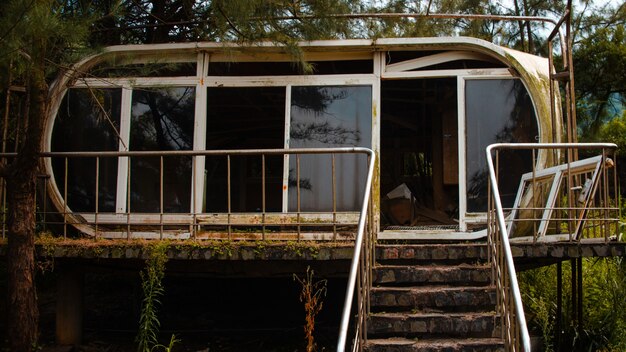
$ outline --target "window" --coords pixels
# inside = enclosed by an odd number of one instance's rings
[[[516,79],[486,79],[482,80],[466,80],[465,85],[466,131],[466,158],[467,212],[487,212],[487,190],[488,170],[486,164],[485,150],[488,145],[495,143],[518,142],[535,142],[538,135],[537,122],[531,100],[522,82]],[[519,180],[522,174],[532,167],[531,162],[530,151],[507,151],[500,153],[499,162],[499,174],[506,169],[506,180],[501,180],[500,189],[503,206],[508,208],[513,204]]]
[[[121,89],[85,89],[70,89],[61,104],[52,135],[52,150],[58,152],[93,151],[117,151],[120,138]],[[96,208],[96,160],[92,158],[75,158],[68,158],[67,175],[65,174],[65,160],[60,158],[53,158],[53,171],[61,193],[65,194],[64,185],[67,176],[67,204],[74,212],[94,212]],[[118,163],[117,158],[101,158],[98,167],[99,171],[98,194],[98,211],[114,211],[117,182]]]
[[[193,146],[193,136],[195,97],[195,88],[187,87],[178,87],[174,88],[161,88],[137,89],[133,91],[131,115],[130,146],[130,151],[150,151],[191,150]],[[164,157],[162,167],[163,179],[161,184],[161,162],[159,157],[132,158],[130,170],[130,209],[135,212],[189,212],[190,208],[192,157]],[[163,187],[163,210],[160,203],[161,186]]]
[[[290,131],[289,148],[323,148],[356,146],[363,147],[371,147],[371,130],[372,90],[370,86],[301,86],[292,88]],[[333,209],[333,196],[331,175],[332,159],[330,155],[303,155],[300,162],[300,183],[301,211],[319,210],[329,211]],[[335,188],[336,206],[338,211],[357,211],[362,200],[368,160],[362,155],[346,155],[335,156]],[[291,156],[289,168],[289,209],[293,212],[297,207],[296,156]]]
[[[207,90],[207,115],[206,150],[241,149],[275,149],[284,147],[285,111],[286,87],[214,87]],[[262,161],[260,156],[232,156],[231,161],[231,212],[253,212],[262,210]],[[205,163],[206,188],[205,193],[205,210],[209,212],[224,212],[228,210],[227,177],[228,173],[226,157],[207,157]],[[268,156],[265,161],[266,193],[266,211],[280,211],[282,207],[282,186],[283,160],[282,156]]]

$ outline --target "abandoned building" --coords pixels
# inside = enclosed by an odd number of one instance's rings
[[[40,223],[52,236],[94,238],[101,244],[78,251],[61,247],[54,252],[65,286],[57,301],[57,338],[60,343],[76,344],[81,337],[80,274],[62,263],[135,260],[146,256],[132,240],[177,241],[167,253],[178,269],[254,276],[302,269],[302,263],[325,262],[326,268],[349,281],[344,305],[325,308],[344,313],[338,330],[338,350],[399,351],[530,351],[530,347],[513,264],[530,267],[588,256],[623,255],[624,247],[614,237],[619,236],[614,144],[575,144],[575,123],[570,107],[561,108],[560,83],[570,103],[569,80],[572,68],[554,70],[551,58],[541,58],[472,37],[308,41],[299,44],[305,62],[297,62],[279,46],[270,43],[252,46],[218,43],[191,43],[115,46],[79,61],[50,87],[55,98],[48,120],[42,157]],[[223,241],[233,245],[227,254],[201,243]],[[313,243],[316,252],[295,253],[299,243]],[[114,243],[127,243],[126,247],[108,248]]]

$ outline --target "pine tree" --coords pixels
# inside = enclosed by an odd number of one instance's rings
[[[39,153],[41,149],[44,125],[51,97],[48,92],[48,82],[60,68],[54,64],[65,62],[76,47],[80,47],[82,39],[87,32],[89,15],[85,16],[78,3],[61,3],[51,0],[6,0],[0,4],[0,65],[7,76],[2,80],[5,89],[12,85],[19,85],[25,88],[27,107],[22,116],[12,116],[16,119],[20,119],[25,131],[20,139],[17,158],[2,166],[2,175],[6,178],[8,240],[7,257],[8,333],[9,351],[29,351],[36,347],[38,336],[38,313],[35,283],[35,253],[34,249],[35,227],[35,188],[40,162]]]

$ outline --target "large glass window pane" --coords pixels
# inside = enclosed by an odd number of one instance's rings
[[[371,132],[372,90],[370,86],[303,86],[292,88],[290,132],[290,148],[323,148],[357,146],[364,147],[371,147]],[[333,210],[332,171],[332,163],[330,155],[305,155],[301,157],[299,174],[300,184],[301,211],[329,211]],[[335,161],[335,191],[336,207],[338,211],[354,211],[360,209],[366,180],[367,158],[363,155],[338,154]],[[291,156],[289,168],[289,211],[297,210],[297,177],[295,157]]]
[[[130,151],[162,151],[191,150],[193,146],[193,135],[195,100],[195,89],[191,87],[176,87],[174,88],[163,88],[137,89],[133,91],[132,100],[130,142]],[[161,163],[159,157],[131,158],[130,210],[134,212],[161,212],[160,195],[163,191],[163,211],[175,213],[180,212],[189,212],[190,206],[192,167],[192,157],[164,157],[162,169],[163,177],[161,190]]]
[[[64,98],[58,112],[52,134],[52,151],[59,152],[98,151],[118,151],[121,103],[121,89],[70,89]],[[94,212],[96,208],[96,160],[92,158],[68,158],[67,186],[67,204],[74,212]],[[117,167],[118,163],[116,158],[101,158],[99,163],[98,186],[98,210],[102,212],[111,212],[115,210],[115,202],[117,179]],[[64,186],[65,182],[65,160],[60,158],[53,158],[52,162],[56,183],[60,190],[61,194],[65,194]]]
[[[499,80],[467,80],[465,84],[466,108],[466,155],[467,187],[467,212],[483,212],[487,210],[487,186],[488,174],[485,151],[486,147],[493,143],[522,142],[535,142],[538,135],[537,121],[530,97],[523,84],[518,79],[503,79]],[[518,185],[522,174],[531,170],[532,164],[530,151],[507,151],[500,153],[499,160],[500,190],[503,206],[510,207],[513,203]]]
[[[238,149],[278,149],[284,147],[285,105],[285,87],[214,87],[207,90],[207,128],[206,149],[211,150]],[[232,156],[230,162],[231,212],[254,212],[263,210],[262,192],[263,162],[260,156]],[[205,210],[209,212],[224,212],[228,210],[228,170],[226,157],[207,157],[205,163],[206,188],[205,193]],[[282,207],[283,156],[268,156],[265,160],[265,211],[280,211]]]

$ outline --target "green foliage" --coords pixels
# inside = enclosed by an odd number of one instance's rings
[[[618,154],[625,155],[626,150],[623,148],[626,148],[626,110],[624,110],[621,116],[613,119],[604,124],[600,129],[599,134],[599,140],[606,142],[613,143],[617,144],[618,148]]]
[[[9,83],[8,77],[3,75],[10,75],[13,80],[26,80],[26,77],[22,77],[33,63],[45,66],[45,71],[48,77],[53,77],[67,63],[75,61],[79,55],[84,55],[86,41],[91,23],[96,15],[92,11],[88,11],[72,2],[48,0],[6,0],[0,3],[0,66],[4,69],[0,71],[3,84]]]
[[[159,346],[158,341],[158,334],[160,323],[158,316],[158,307],[161,303],[160,298],[164,293],[164,289],[162,282],[165,272],[165,266],[168,259],[166,253],[168,246],[167,241],[160,241],[151,246],[149,258],[146,263],[145,269],[140,273],[142,282],[143,299],[140,317],[138,334],[136,338],[138,345],[138,352],[151,352],[154,348]],[[173,345],[176,341],[173,335],[169,345]]]
[[[563,262],[563,291],[562,334],[561,339],[563,348],[577,346],[577,350],[590,350],[621,351],[626,350],[626,302],[624,298],[626,294],[626,263],[619,257],[583,259],[583,334],[579,336],[577,332],[577,327],[573,325],[573,318],[571,310],[572,299],[571,288],[571,267],[569,262]],[[528,322],[531,330],[543,337],[546,351],[555,351],[554,341],[555,325],[557,311],[556,274],[556,265],[549,266],[523,272],[519,274],[520,289],[522,293]]]
[[[181,340],[176,338],[176,335],[172,334],[170,338],[170,340],[167,346],[160,344],[154,345],[151,349],[150,351],[157,351],[161,349],[165,352],[172,352],[174,347],[177,343],[181,342]]]
[[[626,103],[626,59],[626,28],[623,23],[605,28],[598,28],[591,34],[580,42],[577,49],[574,53],[577,95],[578,99],[578,114],[581,136],[586,140],[593,140],[597,138],[606,123],[623,116]],[[620,129],[621,136],[618,140],[626,138],[623,134],[624,130]],[[609,133],[614,137],[618,135],[616,130]]]

